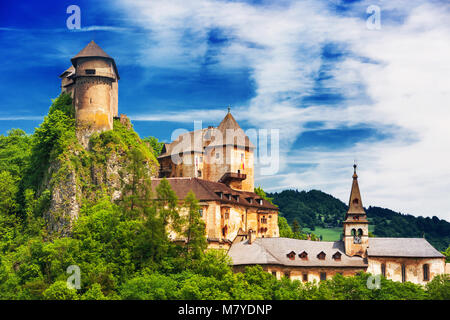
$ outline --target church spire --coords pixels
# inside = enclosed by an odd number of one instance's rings
[[[349,208],[347,214],[365,214],[364,208],[363,208],[361,196],[358,183],[358,176],[356,172],[357,164],[356,166],[356,162],[353,166],[354,168],[354,173],[352,177],[353,179],[349,202]]]

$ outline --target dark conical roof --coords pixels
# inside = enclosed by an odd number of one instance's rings
[[[115,71],[118,79],[120,79],[119,76],[118,72],[114,59],[107,54],[103,49],[92,40],[91,42],[76,55],[71,59],[73,65],[76,66],[76,60],[79,58],[94,57],[98,57],[112,60]]]
[[[72,58],[72,60],[83,57],[102,57],[112,59],[109,55],[105,52],[92,40],[87,46],[80,51],[77,55]]]

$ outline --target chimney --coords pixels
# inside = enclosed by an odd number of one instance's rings
[[[251,244],[255,241],[256,237],[256,232],[251,229],[249,229],[248,238],[248,243]]]

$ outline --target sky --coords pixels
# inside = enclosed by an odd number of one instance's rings
[[[380,206],[404,213],[450,219],[450,5],[448,1],[321,0],[301,1],[279,0],[228,1],[222,0],[151,0],[61,1],[3,1],[0,5],[0,135],[12,128],[21,128],[32,134],[47,112],[52,99],[60,94],[59,74],[70,66],[70,59],[92,39],[114,58],[119,70],[119,112],[128,115],[140,137],[153,136],[168,143],[176,129],[194,130],[194,121],[202,121],[203,126],[218,125],[230,105],[232,113],[243,129],[277,131],[279,138],[279,157],[275,174],[263,173],[263,163],[256,162],[255,183],[270,193],[286,189],[310,190],[319,189],[347,202],[351,186],[352,166],[356,160],[364,206]],[[80,7],[81,29],[69,29],[66,22],[73,13],[66,10],[71,4]]]

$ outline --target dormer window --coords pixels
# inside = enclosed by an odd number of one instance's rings
[[[253,203],[253,198],[249,197],[245,199],[251,204]]]
[[[257,199],[258,204],[261,205],[263,204],[263,200],[261,199]]]
[[[339,261],[341,260],[341,256],[342,256],[340,252],[337,252],[332,256],[334,260]]]
[[[325,260],[326,255],[323,251],[321,252],[317,255],[317,258],[320,260]]]
[[[226,198],[229,200],[231,200],[231,194],[225,194]]]
[[[292,251],[291,252],[287,254],[287,256],[290,260],[294,260],[295,258],[295,253],[296,252]]]
[[[239,202],[239,195],[235,195],[234,197],[235,201]]]
[[[299,257],[303,260],[308,260],[308,255],[306,251],[303,251],[303,252],[299,254]]]
[[[216,192],[216,193],[222,200],[223,197],[223,193],[221,192]]]

